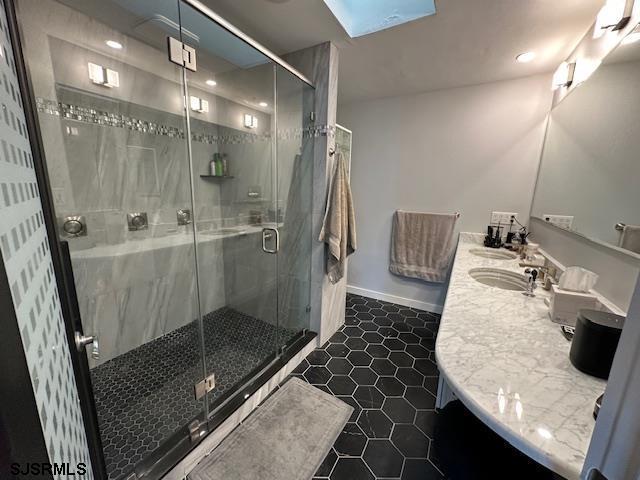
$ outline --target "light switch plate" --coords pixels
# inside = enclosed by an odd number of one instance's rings
[[[543,214],[543,218],[545,221],[550,223],[561,228],[567,229],[571,229],[574,218],[574,216],[558,215],[547,214]]]
[[[517,212],[506,212],[492,211],[491,216],[490,225],[509,225],[512,217],[518,218]]]

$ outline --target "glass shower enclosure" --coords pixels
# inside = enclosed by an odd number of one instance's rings
[[[293,71],[241,38],[234,29],[194,1],[160,0],[16,0],[24,57],[33,94],[62,257],[72,281],[72,321],[79,353],[88,373],[106,479],[152,478],[151,470],[178,444],[194,445],[212,428],[210,421],[308,331],[310,284],[313,87]]]

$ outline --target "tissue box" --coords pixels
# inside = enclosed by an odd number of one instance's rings
[[[552,286],[553,294],[550,303],[550,315],[553,322],[565,325],[575,326],[577,318],[578,311],[582,309],[594,309],[598,306],[598,301],[596,297],[589,293],[576,292],[562,289],[555,285]]]

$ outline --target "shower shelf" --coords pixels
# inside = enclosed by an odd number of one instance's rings
[[[235,177],[233,176],[227,176],[209,175],[200,175],[200,178],[211,179],[232,179]]]

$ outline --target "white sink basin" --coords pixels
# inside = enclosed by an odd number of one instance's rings
[[[488,286],[506,290],[519,291],[526,291],[527,287],[527,281],[526,276],[507,270],[492,268],[471,268],[468,273],[471,277],[478,282]]]
[[[468,251],[477,256],[491,259],[508,260],[512,260],[518,257],[516,254],[503,250],[494,249],[486,248],[475,248]]]

